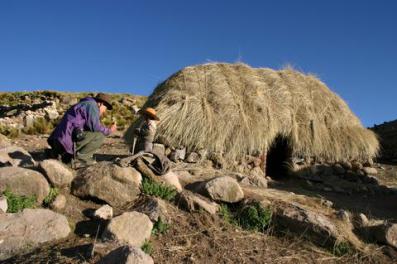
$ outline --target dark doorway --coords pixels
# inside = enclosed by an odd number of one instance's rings
[[[267,153],[266,162],[266,175],[272,177],[270,178],[279,179],[286,178],[288,175],[289,162],[291,161],[292,150],[291,149],[286,138],[281,136],[277,136],[272,145]]]

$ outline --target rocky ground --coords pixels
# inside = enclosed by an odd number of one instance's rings
[[[326,168],[316,168],[314,173],[274,180],[268,178],[265,182],[245,184],[244,175],[231,173],[220,169],[215,169],[202,163],[191,163],[177,162],[172,165],[172,171],[177,175],[181,185],[195,193],[200,191],[194,182],[203,183],[216,176],[229,176],[238,181],[242,191],[243,199],[236,193],[229,193],[221,198],[209,195],[216,204],[203,197],[204,203],[200,205],[195,202],[187,206],[183,204],[183,199],[171,201],[161,201],[160,213],[169,224],[167,230],[163,233],[141,235],[149,240],[150,254],[155,263],[353,263],[395,263],[397,259],[396,242],[386,236],[390,233],[395,238],[392,228],[397,219],[397,166],[374,163],[371,168],[376,168],[376,180],[365,182],[367,178],[364,174],[355,179],[345,171],[337,175],[334,170],[328,173]],[[70,184],[65,184],[60,190],[66,201],[65,206],[51,209],[66,218],[71,231],[65,236],[59,236],[30,249],[21,251],[9,259],[5,259],[0,263],[101,263],[114,263],[101,259],[113,249],[125,244],[141,245],[144,240],[137,244],[124,236],[139,231],[129,222],[122,224],[122,232],[110,231],[110,224],[121,216],[126,217],[125,212],[142,211],[136,208],[143,204],[149,204],[150,197],[138,193],[125,196],[115,195],[110,198],[96,190],[97,199],[81,199],[71,193]],[[264,232],[250,231],[227,221],[219,214],[218,204],[222,204],[222,199],[237,205],[250,200],[255,200],[273,207],[273,223]],[[10,143],[28,151],[37,163],[43,160],[47,135],[35,136],[24,135]],[[127,156],[128,152],[119,134],[108,138],[96,157],[100,163]],[[113,208],[113,217],[112,221],[93,218],[91,213],[106,203],[111,204]],[[155,223],[139,216],[140,227]],[[348,250],[339,254],[342,249],[338,240],[345,240]],[[134,181],[125,180],[123,184],[134,190]],[[151,263],[139,252],[130,255],[139,255],[142,263]],[[0,241],[6,243],[5,234],[0,225]],[[133,202],[121,205],[117,203],[130,199]],[[52,179],[52,183],[62,186],[62,182]],[[73,177],[79,176],[83,171],[77,171]],[[384,228],[390,228],[390,232],[385,234]],[[110,241],[106,242],[106,237],[111,237]]]

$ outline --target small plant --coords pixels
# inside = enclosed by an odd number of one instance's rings
[[[21,211],[26,208],[31,208],[35,207],[36,201],[36,200],[35,196],[20,196],[13,193],[8,189],[3,192],[3,195],[7,198],[8,208],[7,212],[10,213],[16,213]]]
[[[153,235],[164,234],[169,228],[169,224],[166,224],[168,223],[162,221],[161,217],[159,217],[159,219],[155,222],[153,227],[152,232]]]
[[[47,206],[48,206],[55,200],[59,193],[59,189],[57,188],[50,188],[49,194],[46,196],[43,202],[44,205]]]
[[[155,182],[145,177],[144,176],[142,183],[142,192],[145,194],[158,197],[165,200],[170,201],[174,199],[176,194],[177,193],[175,189],[167,185]]]
[[[47,134],[51,132],[54,126],[51,122],[47,121],[45,118],[39,117],[41,118],[38,118],[34,121],[33,126],[26,128],[22,129],[25,134],[33,135],[38,134]]]
[[[151,255],[153,251],[153,247],[152,243],[148,240],[145,240],[145,241],[141,248],[146,254]]]
[[[343,256],[351,252],[351,248],[349,244],[345,241],[340,241],[342,242],[336,242],[333,248],[332,253],[337,256]]]
[[[228,223],[233,224],[237,224],[237,223],[234,216],[229,207],[227,204],[221,204],[219,210],[219,215]]]
[[[17,138],[20,134],[20,130],[16,128],[5,126],[0,126],[0,134],[2,134],[8,137],[9,138]]]
[[[261,206],[258,202],[254,202],[254,203],[244,206],[241,210],[238,215],[238,219],[239,225],[245,229],[253,230],[258,231],[264,231],[270,224],[272,216],[272,212],[269,208],[265,208]]]

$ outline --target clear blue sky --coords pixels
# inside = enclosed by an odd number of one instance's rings
[[[356,1],[281,0],[277,1],[221,1],[211,0],[180,1],[66,0],[62,1],[54,0],[0,0],[0,91],[13,91],[45,89],[69,91],[97,91],[120,92],[149,95],[157,84],[176,71],[188,65],[216,61],[234,62],[239,60],[256,67],[280,68],[289,63],[301,70],[317,74],[328,86],[345,100],[366,126],[397,118],[396,102],[397,90],[397,1],[390,0]]]

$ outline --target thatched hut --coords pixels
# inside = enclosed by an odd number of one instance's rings
[[[145,105],[156,109],[161,120],[158,127],[158,134],[163,136],[174,146],[184,145],[190,150],[205,149],[223,154],[227,160],[233,160],[255,152],[275,153],[284,159],[290,156],[313,157],[332,162],[344,160],[366,160],[375,156],[378,150],[378,141],[374,133],[363,127],[360,121],[352,112],[344,101],[313,75],[307,75],[290,68],[276,71],[268,68],[253,68],[244,64],[209,63],[185,68],[179,71],[157,86]]]

